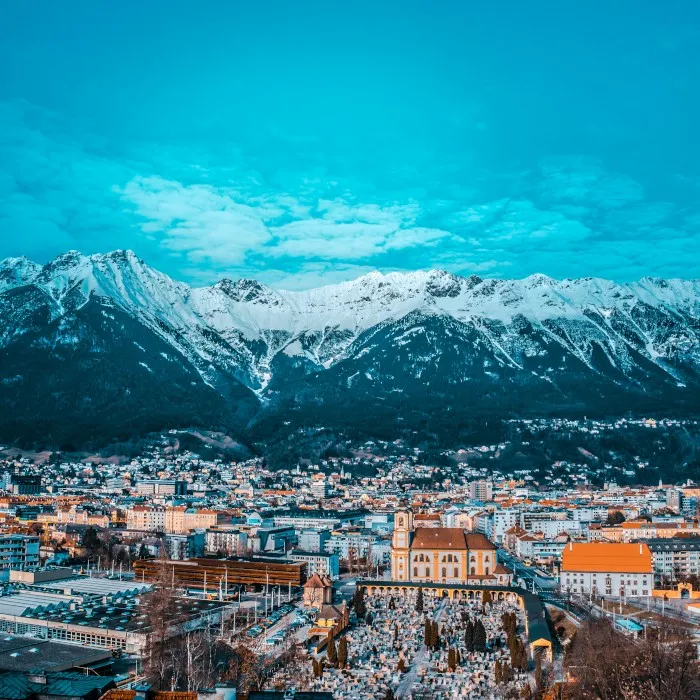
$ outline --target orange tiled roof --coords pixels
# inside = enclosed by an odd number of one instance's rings
[[[624,543],[574,543],[570,542],[565,548],[562,555],[562,571],[577,572],[634,573],[652,573],[652,557],[651,552],[646,544],[636,543],[632,544]]]
[[[416,528],[413,541],[411,545],[412,549],[439,549],[466,550],[467,548],[464,529],[459,528]]]
[[[416,528],[411,548],[415,549],[466,550],[495,550],[496,546],[481,533],[467,533],[461,528]]]

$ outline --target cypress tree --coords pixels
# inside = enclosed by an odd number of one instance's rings
[[[448,668],[452,671],[454,671],[456,667],[456,663],[455,650],[451,647],[450,646],[448,653]]]
[[[432,644],[432,628],[430,620],[426,619],[424,623],[424,643],[426,647],[430,647]]]
[[[474,624],[470,619],[466,626],[465,631],[465,647],[467,651],[474,651]]]
[[[347,664],[348,656],[348,644],[346,636],[343,636],[340,640],[338,646],[337,652],[338,664],[340,669],[344,669]]]
[[[486,631],[484,626],[481,620],[477,620],[474,628],[473,641],[473,645],[475,651],[484,652],[486,648]]]
[[[328,637],[327,648],[327,655],[328,661],[331,665],[336,666],[338,661],[337,651],[333,634],[333,632],[331,632]]]
[[[432,629],[432,634],[433,648],[437,651],[440,647],[440,638],[439,627],[437,622],[433,622]]]
[[[540,691],[543,689],[543,683],[544,679],[543,676],[542,661],[541,656],[538,655],[536,663],[535,674],[535,681],[537,690]]]
[[[364,596],[364,590],[360,587],[358,587],[355,592],[353,599],[353,603],[355,610],[356,615],[358,619],[364,619],[367,611]]]
[[[421,586],[418,590],[416,605],[416,611],[420,613],[424,612],[424,605],[423,590]]]
[[[495,664],[494,673],[495,682],[497,685],[501,683],[502,674],[501,669],[501,664],[500,660],[497,660]]]

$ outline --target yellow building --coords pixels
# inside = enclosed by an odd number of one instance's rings
[[[497,547],[482,534],[468,532],[461,528],[415,527],[413,514],[409,509],[396,513],[391,556],[391,576],[393,581],[404,581],[434,583],[478,583],[500,585],[510,585],[512,573],[497,562]]]

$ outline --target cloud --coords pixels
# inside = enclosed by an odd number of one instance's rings
[[[258,249],[271,239],[265,223],[266,218],[279,216],[280,212],[266,207],[251,207],[234,199],[231,192],[206,185],[184,186],[180,183],[157,177],[138,177],[133,179],[124,187],[116,189],[124,201],[132,205],[138,215],[144,219],[140,229],[148,234],[162,234],[161,245],[171,251],[184,254],[190,262],[214,262],[221,266],[237,265],[243,262],[248,251]]]
[[[175,144],[115,142],[93,135],[90,130],[25,102],[0,102],[0,257],[23,254],[42,262],[72,247],[87,253],[130,247],[154,266],[175,277],[208,283],[223,275],[252,277],[291,288],[347,279],[372,269],[395,270],[440,267],[457,272],[521,277],[538,271],[558,277],[590,275],[627,279],[650,275],[700,277],[700,258],[687,253],[700,247],[700,223],[694,187],[698,176],[673,174],[657,199],[634,176],[609,171],[600,160],[569,156],[497,168],[461,163],[459,153],[434,162],[427,151],[420,163],[406,164],[308,143],[247,146],[235,143],[182,142]]]
[[[161,245],[171,251],[184,254],[190,262],[207,262],[222,267],[243,264],[252,253],[275,257],[333,260],[356,260],[373,258],[388,252],[416,246],[433,246],[451,235],[446,231],[413,225],[420,213],[416,203],[404,205],[353,204],[339,199],[329,200],[321,199],[314,206],[306,205],[289,195],[246,198],[232,188],[219,188],[208,185],[186,185],[159,177],[136,177],[124,187],[115,188],[122,198],[143,220],[140,226],[144,234],[161,234]],[[289,222],[276,226],[272,222],[285,217]]]
[[[570,246],[571,242],[584,240],[591,235],[591,230],[577,220],[568,218],[558,211],[540,209],[530,200],[497,200],[472,207],[464,211],[455,213],[452,218],[457,225],[461,224],[471,244],[477,246],[507,245],[514,249],[526,246],[545,246],[558,248]]]
[[[609,173],[598,161],[584,157],[546,159],[540,163],[537,186],[538,195],[546,202],[555,203],[565,202],[586,205],[604,209],[614,209],[635,202],[641,201],[644,197],[644,189],[641,184],[626,175]]]

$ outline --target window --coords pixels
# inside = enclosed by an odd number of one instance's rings
[[[418,575],[418,567],[414,567],[413,574],[413,575],[417,577]]]
[[[430,577],[430,567],[426,567],[425,571],[425,575],[426,577]]]
[[[447,575],[447,571],[446,567],[443,567],[442,570],[442,576],[444,579]]]
[[[457,578],[458,578],[459,574],[458,572],[458,568],[456,566],[454,569],[454,577]]]

